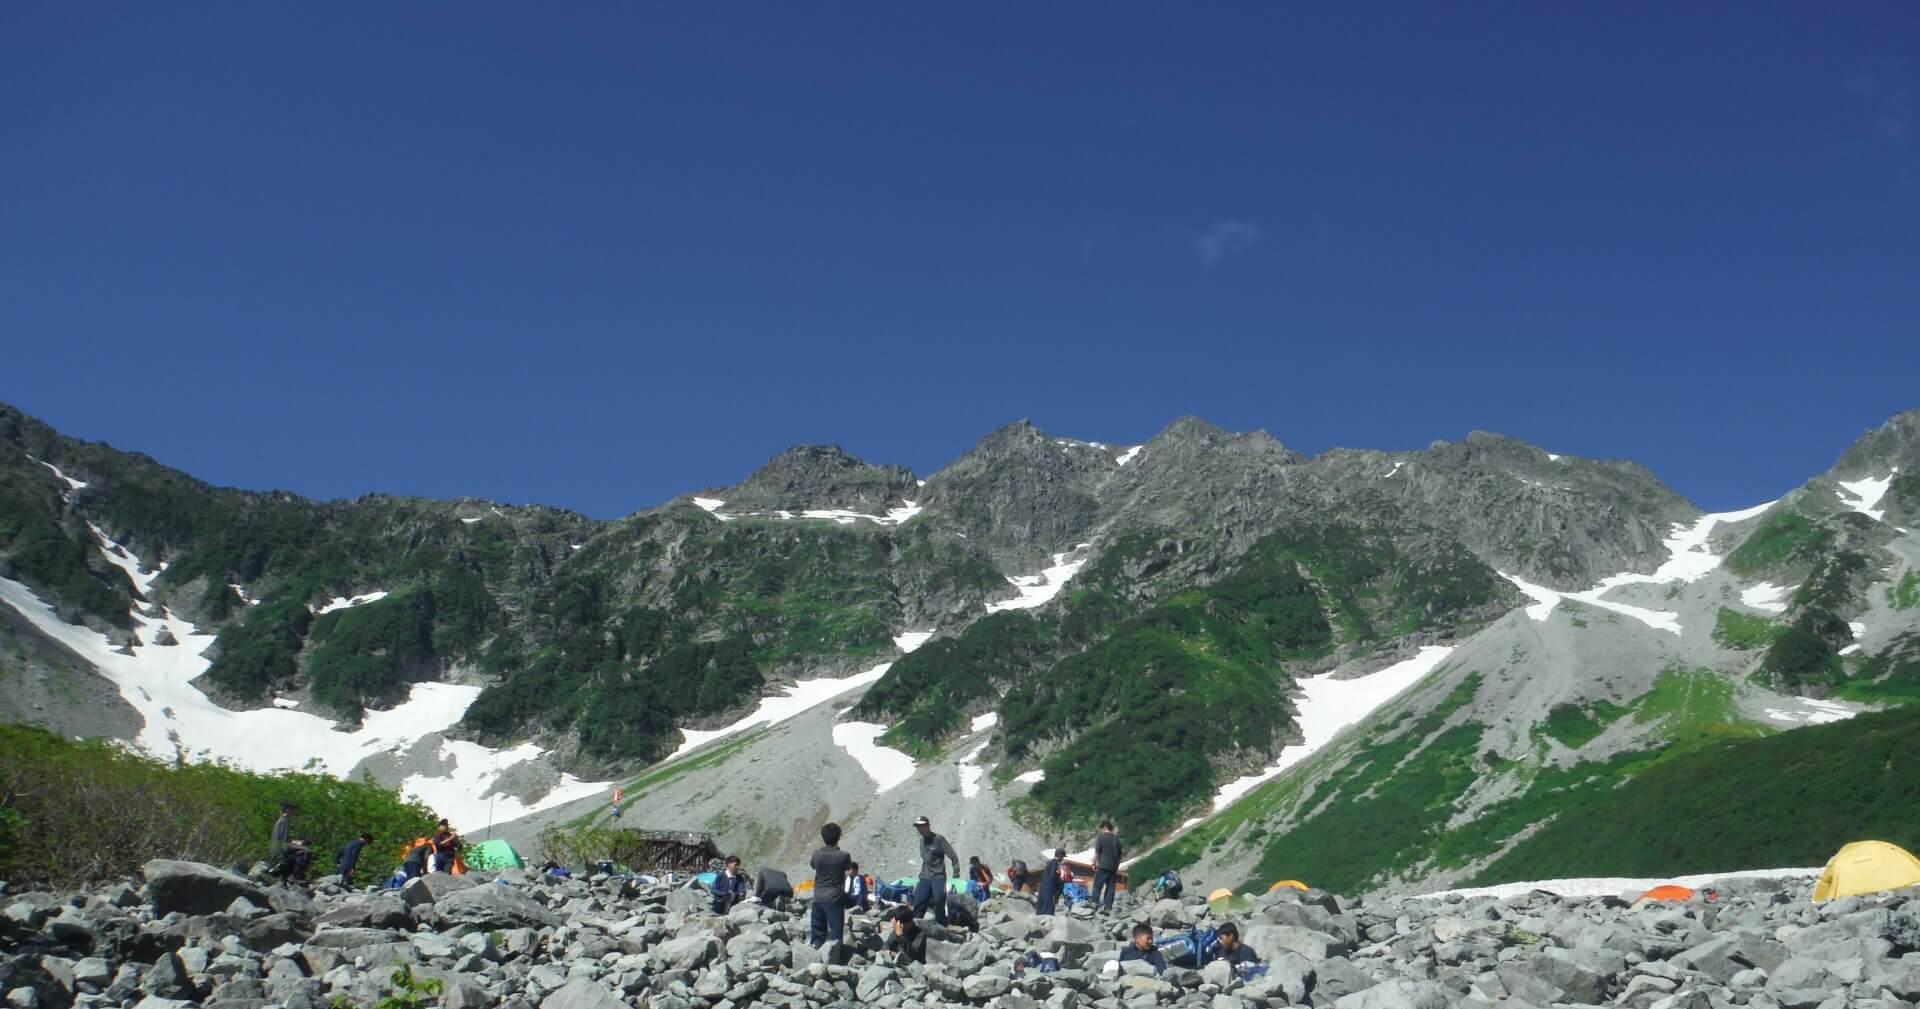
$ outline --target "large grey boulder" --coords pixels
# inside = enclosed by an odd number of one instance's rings
[[[242,876],[207,864],[156,858],[146,863],[142,871],[155,916],[162,916],[176,911],[189,915],[207,915],[221,912],[238,898],[245,898],[257,906],[268,906],[270,902],[266,889]]]
[[[574,978],[540,1001],[540,1009],[628,1009],[628,1003],[606,984],[584,978]]]
[[[720,958],[723,948],[720,939],[711,933],[704,933],[673,939],[661,944],[652,951],[655,962],[661,969],[678,970],[697,970]]]
[[[460,890],[437,899],[433,909],[442,925],[463,925],[483,929],[500,929],[558,927],[562,922],[562,917],[515,888],[497,885],[483,885]]]
[[[1449,1009],[1455,1002],[1448,990],[1433,981],[1391,980],[1339,998],[1332,1003],[1334,1009]]]

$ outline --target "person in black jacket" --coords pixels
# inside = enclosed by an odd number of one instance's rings
[[[360,836],[348,842],[338,854],[336,861],[336,874],[342,878],[342,884],[350,888],[353,884],[353,877],[361,851],[372,839],[372,834],[363,832]]]
[[[959,857],[947,839],[931,830],[929,819],[922,815],[913,822],[920,835],[919,849],[922,863],[912,900],[913,912],[917,918],[931,906],[936,921],[943,926],[948,924],[946,903],[948,874],[946,868],[950,861],[956,876],[960,873],[961,863]]]
[[[711,908],[715,914],[725,914],[749,895],[749,880],[740,868],[740,859],[736,856],[727,856],[723,870],[716,875],[711,891]]]
[[[926,963],[926,933],[918,928],[913,910],[905,905],[897,905],[888,912],[891,933],[885,941],[885,949],[895,955],[895,966],[904,967],[910,963]]]
[[[1090,903],[1104,911],[1111,912],[1115,897],[1115,886],[1121,860],[1122,850],[1112,822],[1108,820],[1101,823],[1094,845],[1094,855],[1095,873]]]
[[[822,826],[820,833],[824,844],[813,853],[809,862],[815,873],[815,883],[810,904],[810,943],[817,947],[829,938],[837,943],[843,939],[846,910],[844,887],[847,870],[852,861],[848,853],[836,847],[842,833],[839,825],[830,822]]]
[[[1064,848],[1057,848],[1052,859],[1048,860],[1042,869],[1038,893],[1035,905],[1035,913],[1049,915],[1055,913],[1055,908],[1061,889],[1061,883],[1058,878],[1059,870],[1065,859],[1066,853]]]
[[[1138,923],[1133,927],[1131,942],[1121,950],[1118,960],[1123,963],[1132,960],[1140,960],[1152,965],[1156,974],[1164,973],[1167,965],[1161,952],[1154,944],[1152,927],[1145,923]]]
[[[410,879],[422,876],[427,872],[428,860],[433,850],[432,841],[423,841],[408,852],[403,860],[402,869],[405,876]]]

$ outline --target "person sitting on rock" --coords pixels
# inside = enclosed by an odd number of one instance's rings
[[[736,856],[727,856],[723,871],[717,874],[711,890],[712,898],[711,908],[715,914],[725,914],[749,896],[750,882],[741,869],[740,859]]]
[[[1118,961],[1122,963],[1134,960],[1146,962],[1152,966],[1156,974],[1164,973],[1167,966],[1162,954],[1153,941],[1153,931],[1151,925],[1143,922],[1135,925],[1132,930],[1130,943],[1121,950]]]
[[[889,934],[885,941],[885,950],[894,955],[896,967],[904,967],[910,963],[926,963],[926,933],[917,926],[912,908],[906,905],[898,905],[887,913],[887,926]]]
[[[849,862],[847,872],[844,890],[846,906],[851,910],[867,910],[870,905],[870,896],[866,879],[857,863]]]
[[[1202,958],[1202,964],[1225,958],[1233,966],[1258,963],[1258,954],[1249,946],[1242,942],[1237,925],[1229,920],[1218,927],[1216,941],[1209,946]]]

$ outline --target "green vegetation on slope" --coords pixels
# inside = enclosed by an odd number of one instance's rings
[[[1756,867],[1820,865],[1845,842],[1874,837],[1913,847],[1920,843],[1920,711],[1911,707],[1757,739],[1726,741],[1656,764],[1621,787],[1587,791],[1580,804],[1563,809],[1554,822],[1518,845],[1477,876],[1480,883],[1575,876],[1651,876]]]
[[[1920,633],[1909,633],[1901,637],[1885,650],[1860,660],[1852,675],[1842,682],[1834,692],[1835,697],[1871,704],[1920,705]]]
[[[1886,589],[1886,597],[1889,604],[1895,611],[1903,611],[1920,605],[1920,573],[1909,569],[1897,583]]]
[[[45,471],[45,479],[0,479],[0,575],[34,586],[57,611],[85,613],[121,629],[132,625],[127,613],[133,602],[134,587],[120,568],[106,564],[91,533],[83,528],[71,530],[60,521],[60,503],[51,472]]]
[[[1604,733],[1607,727],[1631,710],[1600,698],[1588,705],[1572,704],[1559,704],[1550,709],[1548,716],[1539,728],[1540,732],[1571,749],[1579,749]]]
[[[1786,629],[1784,625],[1764,617],[1740,612],[1724,606],[1719,609],[1712,637],[1715,642],[1728,649],[1748,651],[1755,651],[1767,649]]]
[[[1795,511],[1782,509],[1767,515],[1739,546],[1727,556],[1724,567],[1737,574],[1749,577],[1757,576],[1787,563],[1812,560],[1831,542],[1832,533]]]
[[[248,863],[266,856],[268,836],[282,801],[298,807],[292,833],[310,839],[316,874],[330,873],[335,852],[364,829],[376,838],[359,863],[364,878],[377,878],[392,871],[405,841],[431,828],[433,812],[372,783],[342,781],[323,774],[298,772],[254,774],[215,764],[173,764],[134,754],[108,741],[71,742],[37,728],[0,726],[0,818],[0,876],[15,883],[66,886],[132,875],[150,858],[178,858],[218,864]]]

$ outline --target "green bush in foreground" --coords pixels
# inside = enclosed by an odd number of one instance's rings
[[[335,852],[360,831],[370,831],[376,839],[359,860],[359,875],[368,879],[388,873],[398,864],[400,846],[431,827],[433,812],[373,783],[343,781],[321,774],[304,772],[252,773],[215,763],[168,763],[105,741],[72,742],[38,728],[0,725],[0,751],[8,755],[0,767],[0,878],[15,884],[72,885],[131,875],[152,858],[173,858],[226,865],[251,863],[266,856],[269,835],[282,801],[297,806],[292,833],[309,839],[315,876],[331,872]]]

